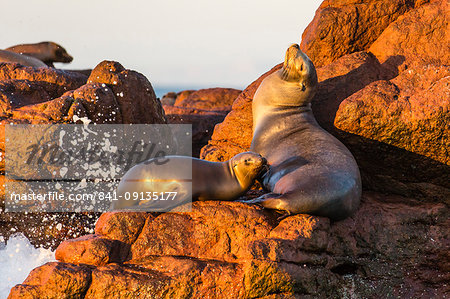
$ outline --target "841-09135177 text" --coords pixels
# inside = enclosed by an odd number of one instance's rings
[[[41,201],[62,201],[66,200],[73,201],[83,201],[96,200],[105,201],[128,200],[133,200],[135,201],[140,200],[144,201],[153,200],[167,201],[168,200],[175,200],[178,192],[125,192],[124,194],[118,195],[116,191],[108,192],[79,193],[73,193],[67,194],[54,191],[43,193],[30,192],[32,193],[18,193],[12,192],[10,195],[10,199],[16,201],[30,201],[34,200]]]

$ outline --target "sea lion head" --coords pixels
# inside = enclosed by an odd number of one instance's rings
[[[306,54],[301,51],[298,44],[293,44],[287,49],[282,69],[277,73],[281,80],[287,83],[286,86],[287,99],[294,102],[283,103],[287,105],[300,106],[310,103],[317,89],[318,82],[316,70],[312,62]],[[291,94],[292,90],[297,93],[297,98]]]
[[[302,88],[303,92],[307,88],[316,88],[318,82],[315,68],[312,62],[306,54],[301,51],[298,44],[293,44],[287,49],[286,53],[285,58],[282,69],[282,79],[289,82],[293,82],[299,84]]]
[[[245,152],[237,155],[232,158],[229,162],[232,169],[236,177],[243,189],[247,189],[251,187],[256,178],[267,168],[267,162],[265,158],[258,154],[253,152]]]
[[[318,83],[316,71],[312,61],[300,49],[299,45],[293,44],[287,49],[284,63],[282,68],[265,78],[258,88],[253,99],[253,103],[255,110],[262,109],[259,113],[265,113],[263,106],[280,107],[309,107],[312,99],[314,97]]]
[[[67,51],[61,46],[56,43],[48,41],[46,42],[39,43],[43,46],[47,48],[46,49],[48,54],[48,62],[55,62],[70,63],[73,59],[73,57],[67,53]]]

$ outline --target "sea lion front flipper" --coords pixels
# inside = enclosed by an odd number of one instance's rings
[[[279,202],[282,197],[283,199],[283,194],[279,194],[271,192],[266,194],[265,194],[257,198],[249,200],[239,200],[240,202],[249,203],[254,204],[252,203],[260,204],[266,207],[266,203],[267,204],[269,205],[268,208],[276,209],[278,209],[270,206],[273,206],[275,202]]]
[[[279,194],[270,192],[259,197],[251,200],[243,200],[240,202],[250,203],[254,203],[259,204],[266,208],[275,210],[275,211],[279,213],[281,215],[276,219],[279,221],[291,215],[291,211],[290,210],[286,208],[286,194]]]
[[[281,210],[290,212],[289,211],[289,209],[285,206],[288,200],[287,196],[288,197],[289,193],[284,194],[280,194],[274,193],[271,193],[273,192],[262,195],[256,199],[260,199],[260,203],[263,207],[276,210]]]

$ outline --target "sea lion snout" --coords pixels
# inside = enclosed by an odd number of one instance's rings
[[[252,165],[257,166],[255,167],[261,166],[261,167],[267,163],[267,160],[259,154],[252,152],[245,152],[240,154],[239,154],[235,157],[236,159],[236,164],[237,164],[241,163],[238,161],[242,161],[247,165]]]
[[[299,44],[292,44],[286,51],[285,60],[283,66],[284,69],[290,68],[293,66],[294,60],[295,59],[298,57],[298,53],[300,49],[298,45]]]
[[[73,57],[67,53],[67,51],[62,47],[57,44],[53,43],[52,46],[54,49],[54,53],[55,61],[60,62],[66,63],[70,63],[73,59]]]
[[[301,52],[300,48],[298,44],[292,44],[286,51],[285,61],[284,66],[287,66],[287,62],[288,63],[294,59],[298,57],[299,51]]]
[[[312,64],[308,57],[300,49],[299,44],[292,44],[286,51],[285,59],[282,70],[282,76],[283,80],[290,82],[300,82],[304,81],[304,78],[308,77],[308,74],[311,68],[309,65]]]
[[[318,84],[316,71],[314,66],[312,62],[306,54],[301,51],[298,44],[293,44],[286,50],[285,60],[281,72],[281,76],[282,80],[292,83],[296,83],[300,88],[302,92],[308,91],[308,92],[312,91],[312,96],[317,85]]]
[[[61,57],[61,61],[59,62],[68,63],[72,62],[73,58],[73,57],[66,52],[64,52],[58,57]]]

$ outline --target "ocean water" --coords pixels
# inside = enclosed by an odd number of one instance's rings
[[[204,87],[180,86],[161,86],[153,85],[153,88],[157,97],[161,99],[163,96],[169,92],[178,92],[186,90],[196,90],[204,88],[208,88],[209,87]]]
[[[161,99],[163,96],[169,92],[178,92],[186,90],[195,90],[211,88],[219,87],[228,88],[233,88],[242,90],[246,87],[244,86],[226,86],[214,85],[194,86],[160,86],[156,84],[152,85],[157,97]]]
[[[24,235],[18,234],[9,238],[6,243],[0,239],[0,266],[0,299],[6,299],[12,287],[23,282],[31,270],[50,261],[55,261],[54,252],[48,249],[40,248],[35,248]]]

